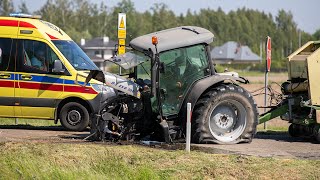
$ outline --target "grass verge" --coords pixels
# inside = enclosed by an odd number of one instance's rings
[[[54,124],[54,122],[53,120],[49,120],[33,119],[17,119],[17,123],[16,125],[16,120],[13,118],[0,118],[0,125],[6,125],[11,126],[15,125],[20,126],[60,126],[60,124]]]
[[[286,126],[274,126],[276,125],[270,126],[271,125],[267,126],[267,129],[264,129],[263,124],[261,124],[257,126],[257,131],[260,132],[273,131],[286,132],[288,131],[288,127]]]
[[[189,154],[179,150],[173,151],[146,147],[135,145],[89,144],[34,143],[14,143],[10,142],[0,144],[0,179],[213,179],[315,179],[320,179],[320,173],[317,168],[320,166],[320,160],[277,159],[273,158],[265,158],[237,155],[224,155],[210,154],[194,151]]]

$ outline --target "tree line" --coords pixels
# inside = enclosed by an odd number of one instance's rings
[[[218,46],[228,41],[235,41],[243,45],[248,45],[256,54],[260,54],[260,44],[264,44],[266,35],[272,37],[272,50],[273,68],[280,69],[285,69],[287,61],[284,59],[301,45],[310,40],[320,40],[320,29],[313,34],[310,34],[298,28],[291,12],[280,10],[275,17],[271,14],[262,12],[255,10],[243,8],[226,13],[220,7],[216,10],[208,8],[195,12],[190,9],[184,14],[177,14],[165,4],[161,3],[156,3],[148,10],[144,12],[138,12],[135,8],[134,3],[130,0],[123,0],[113,7],[109,6],[103,2],[99,4],[91,3],[87,0],[49,0],[38,10],[34,12],[30,12],[26,3],[23,0],[15,10],[12,0],[2,0],[0,3],[0,15],[6,16],[13,12],[19,12],[37,14],[42,16],[42,19],[50,22],[61,28],[77,42],[82,38],[88,39],[101,36],[109,36],[112,40],[117,40],[117,33],[118,13],[123,12],[127,14],[127,42],[140,35],[168,28],[184,25],[190,25],[203,27],[211,31],[215,36],[215,40],[211,46]],[[254,68],[261,69],[264,65],[258,65]]]

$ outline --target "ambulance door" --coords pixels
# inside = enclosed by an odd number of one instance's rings
[[[15,40],[11,38],[5,38],[1,37],[0,40],[0,117],[14,117],[15,97],[14,91],[15,87],[15,66],[16,44],[16,40]]]
[[[64,81],[61,75],[56,74],[52,73],[54,61],[59,59],[55,52],[51,48],[46,42],[42,40],[20,39],[18,44],[19,44],[19,59],[18,66],[19,70],[18,79],[18,88],[16,88],[16,97],[18,98],[20,107],[21,117],[30,118],[50,119],[54,119],[54,113],[58,103],[59,99],[63,92],[63,85]]]

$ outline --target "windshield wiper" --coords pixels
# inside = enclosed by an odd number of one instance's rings
[[[149,73],[147,71],[143,65],[142,63],[141,65],[143,69],[147,74],[150,78],[151,77]]]

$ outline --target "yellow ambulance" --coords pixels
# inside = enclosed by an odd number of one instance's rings
[[[98,70],[98,68],[68,35],[58,27],[35,16],[19,13],[9,15],[11,17],[0,17],[0,117],[43,119],[54,120],[56,124],[59,120],[64,127],[70,130],[81,131],[85,129],[88,125],[92,115],[98,112],[100,105],[107,99],[115,96],[115,92],[113,89],[93,81],[85,84],[85,78],[88,74],[90,70]]]

